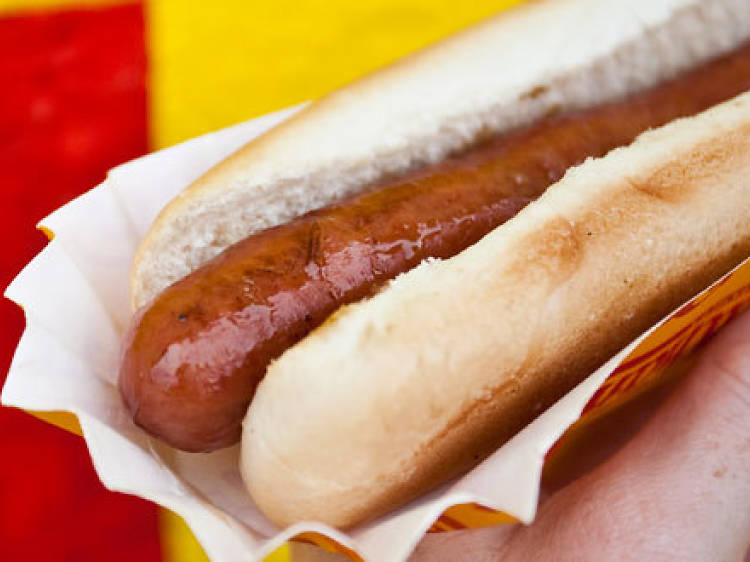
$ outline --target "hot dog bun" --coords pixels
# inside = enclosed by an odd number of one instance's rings
[[[279,525],[312,519],[346,527],[388,511],[475,464],[577,382],[663,316],[750,254],[750,97],[750,92],[699,115],[644,134],[633,144],[570,170],[564,178],[512,219],[451,260],[427,262],[400,277],[374,298],[341,309],[326,323],[272,363],[253,400],[244,423],[241,469],[251,494],[263,511]]]
[[[150,301],[157,293],[233,243],[262,228],[278,224],[364,188],[384,177],[439,159],[475,141],[477,137],[507,130],[533,121],[552,111],[591,106],[648,87],[732,48],[750,35],[750,4],[744,0],[660,0],[622,0],[607,2],[596,0],[539,0],[498,16],[325,97],[274,130],[250,144],[200,178],[162,211],[138,250],[131,277],[132,304],[135,309]]]

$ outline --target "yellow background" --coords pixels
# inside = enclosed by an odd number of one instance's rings
[[[160,148],[205,132],[316,97],[396,58],[518,2],[505,0],[466,2],[423,0],[382,0],[367,2],[332,0],[271,0],[210,2],[191,0],[154,0],[146,3],[151,42],[150,47],[151,81],[150,85],[152,140],[155,147]]]

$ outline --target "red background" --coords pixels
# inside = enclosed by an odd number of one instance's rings
[[[142,5],[130,4],[124,6],[0,16],[0,167],[2,201],[0,283],[4,287],[45,244],[44,237],[34,225],[49,212],[104,179],[108,168],[148,152],[146,84],[146,59]],[[106,491],[97,479],[83,440],[11,408],[0,408],[0,557],[4,560],[144,561],[161,560],[156,506],[135,498]],[[14,349],[23,329],[23,314],[14,304],[2,299],[0,313],[0,386],[4,380]]]

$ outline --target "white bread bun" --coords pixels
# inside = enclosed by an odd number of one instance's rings
[[[131,277],[132,305],[137,308],[151,300],[157,293],[233,243],[258,230],[273,226],[371,185],[382,177],[435,161],[490,132],[499,132],[534,121],[554,108],[567,109],[590,106],[654,84],[733,47],[750,35],[750,3],[746,0],[539,0],[498,16],[325,97],[282,125],[251,143],[196,181],[162,211],[138,250]]]
[[[750,254],[750,97],[748,93],[699,115],[644,134],[631,145],[577,167],[511,220],[451,260],[428,262],[403,275],[374,298],[346,307],[271,364],[244,421],[241,466],[246,485],[260,508],[279,526],[311,519],[345,527],[385,512],[476,463],[578,381],[657,320]]]

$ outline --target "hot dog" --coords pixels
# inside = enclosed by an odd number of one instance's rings
[[[120,378],[121,389],[136,423],[171,445],[192,452],[208,451],[235,443],[240,439],[240,426],[255,389],[270,362],[320,324],[340,306],[362,299],[383,283],[412,268],[427,258],[450,258],[510,218],[565,173],[568,168],[632,141],[641,131],[699,112],[750,88],[750,45],[746,45],[652,89],[592,109],[547,118],[531,127],[500,136],[462,154],[249,237],[235,245],[166,290],[140,315],[127,340]]]
[[[709,137],[688,125],[665,129],[688,137],[684,144],[652,134],[634,145],[629,158],[649,181],[632,181],[620,155],[572,169],[550,192],[546,189],[571,167],[630,142],[645,130],[706,109],[750,88],[750,6],[738,0],[717,1],[669,0],[662,5],[565,1],[536,3],[323,99],[215,168],[191,186],[162,212],[139,250],[132,276],[135,317],[125,342],[119,388],[137,423],[176,447],[202,452],[231,444],[240,437],[240,422],[258,386],[244,423],[242,468],[250,493],[276,523],[315,518],[344,527],[384,512],[476,463],[638,333],[747,254],[749,236],[734,223],[713,246],[698,220],[684,226],[688,244],[683,248],[671,232],[672,254],[666,253],[642,228],[661,229],[651,218],[664,210],[679,180],[695,200],[707,201],[692,193],[709,169],[737,180],[725,166],[730,149],[712,136],[710,140],[723,151],[715,154],[694,144]],[[635,10],[637,25],[617,23],[614,38],[599,34],[606,47],[571,47],[552,76],[549,64],[538,59],[507,72],[509,88],[497,76],[465,71],[490,70],[509,37],[543,37],[554,18],[572,21],[586,9],[589,34],[606,19],[602,10]],[[568,279],[579,276],[604,288],[590,288],[591,303],[570,298],[578,307],[546,297],[563,293]],[[670,267],[661,283],[653,275],[662,265],[649,262],[623,225],[632,214],[632,230],[655,245],[655,253]],[[547,220],[552,200],[573,215],[561,186],[570,184],[580,200],[581,218]],[[576,179],[603,171],[609,203],[576,186]],[[733,187],[734,209],[719,200],[706,216],[740,211],[744,202]],[[526,291],[545,304],[557,328],[550,332]],[[432,81],[438,68],[448,73],[443,90],[414,85],[420,79]],[[467,393],[456,409],[444,402],[457,380]],[[639,257],[634,279],[606,276]],[[723,122],[724,109],[701,120],[745,139]],[[538,329],[529,332],[517,304],[523,302]],[[668,145],[688,163],[675,163],[659,148]],[[492,279],[476,267],[476,255],[482,255]],[[637,301],[634,310],[621,311],[621,298]],[[429,256],[446,262],[412,268]],[[606,239],[611,255],[581,266],[608,251],[597,244]],[[659,163],[669,163],[668,178],[654,171]],[[644,279],[644,289],[622,292]],[[639,195],[623,194],[622,181]],[[609,230],[630,241],[629,250]],[[687,259],[690,252],[702,254],[702,261]],[[494,311],[492,321],[482,316],[483,309]],[[409,270],[392,285],[385,281]]]

